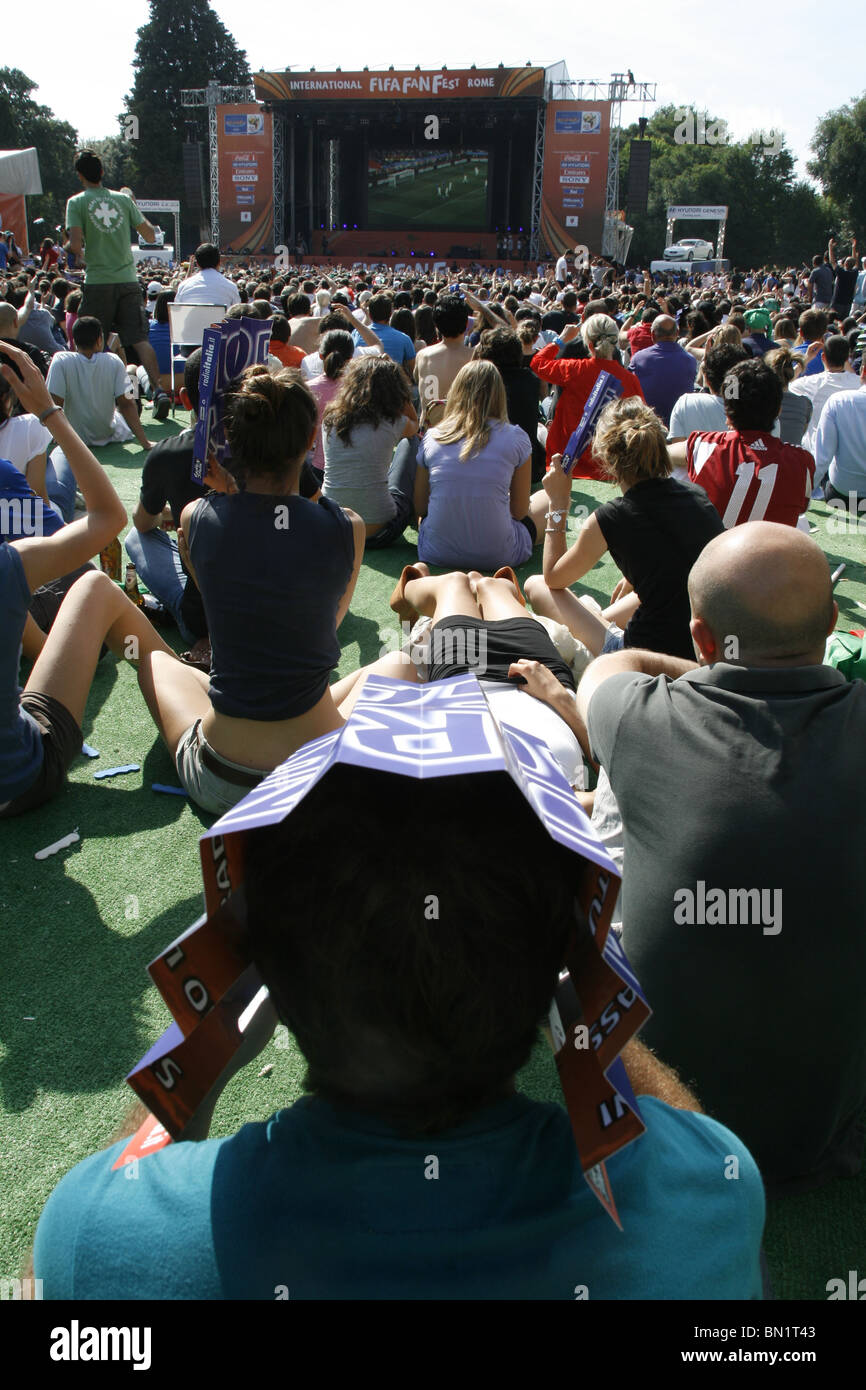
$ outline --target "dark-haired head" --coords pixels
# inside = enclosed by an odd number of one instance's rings
[[[90,183],[97,184],[101,182],[103,175],[103,167],[101,159],[91,150],[82,150],[74,162],[74,170],[81,175],[83,179]]]
[[[522,368],[524,361],[524,353],[520,339],[513,329],[503,328],[488,329],[483,332],[473,354],[474,359],[490,361],[501,371],[511,368]]]
[[[325,334],[320,343],[319,349],[325,375],[330,379],[335,380],[340,376],[347,362],[353,358],[354,352],[354,344],[351,334],[344,329],[335,329]]]
[[[326,407],[322,422],[324,430],[334,430],[344,443],[350,443],[352,429],[367,423],[376,429],[384,421],[394,422],[402,413],[410,397],[409,384],[403,370],[389,356],[377,355],[356,358],[346,365],[342,373],[340,390],[334,400]]]
[[[302,811],[249,838],[246,862],[248,937],[252,954],[283,1022],[292,1030],[307,1061],[306,1088],[334,1104],[372,1115],[410,1136],[450,1129],[511,1092],[515,1074],[527,1059],[553,995],[568,936],[575,924],[573,856],[553,841],[510,781],[480,774],[411,783],[413,806],[426,835],[406,840],[402,781],[391,774],[339,765],[305,797]],[[519,824],[523,854],[510,858],[501,855],[500,817],[489,816],[491,793],[506,822]],[[428,844],[437,845],[437,862],[448,865],[447,874],[432,877]],[[393,873],[393,845],[402,844],[400,875]],[[344,846],[336,859],[330,846]]]
[[[225,431],[231,454],[227,465],[242,491],[253,478],[275,485],[289,493],[296,481],[304,458],[311,445],[317,422],[317,404],[296,371],[287,368],[273,375],[265,366],[252,366],[228,388],[225,399]]]
[[[784,391],[782,382],[777,374],[761,358],[754,358],[738,364],[726,374],[722,387],[722,393],[727,419],[733,429],[746,430],[771,431],[781,409]]]

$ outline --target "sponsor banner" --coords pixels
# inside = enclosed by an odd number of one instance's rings
[[[440,99],[542,97],[544,89],[544,67],[539,67],[463,70],[360,72],[294,72],[258,73],[255,77],[255,92],[258,100],[304,101],[325,99],[346,100]]]
[[[217,106],[220,249],[241,253],[256,254],[273,248],[273,173],[272,116],[253,103]]]
[[[667,220],[701,220],[726,219],[728,215],[728,205],[672,205],[667,208]]]
[[[608,162],[610,103],[603,101],[587,102],[550,102],[547,107],[542,191],[541,240],[548,250],[557,255],[578,245],[586,246],[591,254],[601,251]]]

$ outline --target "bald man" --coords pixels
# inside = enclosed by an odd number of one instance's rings
[[[693,390],[697,369],[697,360],[677,343],[678,332],[676,322],[669,314],[657,315],[652,324],[653,345],[634,353],[629,366],[638,378],[646,400],[668,427],[673,406],[681,396]]]
[[[823,665],[824,642],[837,621],[827,560],[814,542],[793,527],[756,521],[725,532],[709,542],[691,571],[689,584],[696,663],[632,649],[600,657],[591,664],[578,689],[576,729],[607,773],[622,816],[624,836],[623,944],[654,1012],[641,1036],[696,1092],[706,1110],[744,1139],[774,1190],[789,1190],[860,1169],[864,1139],[855,1119],[866,1101],[866,937],[860,864],[850,849],[866,842],[866,687]]]

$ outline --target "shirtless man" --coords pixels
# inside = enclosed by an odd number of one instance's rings
[[[434,403],[445,399],[452,383],[461,368],[472,359],[473,348],[463,345],[470,313],[465,302],[456,295],[442,295],[434,308],[434,320],[442,341],[419,351],[415,363],[415,377],[419,386],[422,409],[422,424],[433,424],[441,414],[441,407],[431,412]]]

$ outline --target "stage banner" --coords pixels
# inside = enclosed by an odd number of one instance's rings
[[[349,100],[416,99],[420,100],[441,99],[542,97],[544,89],[544,67],[506,68],[422,71],[354,72],[260,72],[255,75],[255,93],[259,100],[295,101],[328,99]]]
[[[254,103],[217,105],[220,242],[221,250],[252,254],[273,250],[273,175],[272,116]]]
[[[609,150],[610,102],[603,101],[577,102],[549,102],[546,113],[545,142],[540,232],[542,243],[556,255],[579,246],[585,246],[592,255],[601,252]]]

